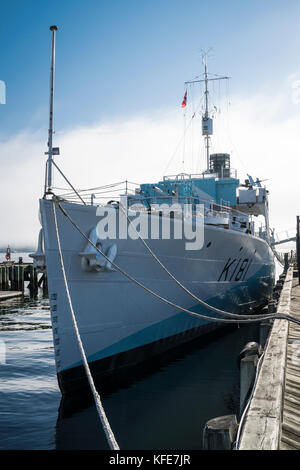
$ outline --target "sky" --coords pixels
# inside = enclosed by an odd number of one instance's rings
[[[229,83],[211,89],[211,106],[217,106],[212,151],[231,153],[232,164],[242,179],[248,174],[265,180],[270,193],[271,226],[279,232],[294,228],[296,215],[300,213],[299,202],[300,144],[299,139],[300,117],[300,0],[221,0],[150,0],[71,0],[15,1],[5,2],[1,0],[0,33],[0,79],[6,86],[6,104],[0,104],[0,212],[1,216],[0,245],[36,244],[39,227],[38,200],[43,192],[45,155],[47,139],[49,98],[50,25],[57,24],[54,126],[54,144],[60,147],[59,165],[77,188],[90,187],[126,179],[139,182],[152,182],[160,180],[164,174],[205,170],[205,148],[200,133],[200,118],[194,119],[183,143],[182,136],[195,108],[200,90],[188,89],[188,107],[183,111],[180,106],[185,89],[184,82],[202,74],[201,51],[210,49],[208,61],[210,73],[231,76]]]

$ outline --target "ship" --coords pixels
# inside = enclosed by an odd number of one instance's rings
[[[105,384],[111,377],[124,376],[135,367],[154,360],[173,348],[206,335],[224,326],[224,322],[216,320],[218,310],[235,314],[253,314],[272,297],[275,275],[275,265],[270,236],[268,192],[259,179],[254,180],[250,175],[242,184],[231,166],[230,153],[210,153],[211,140],[213,133],[213,118],[209,109],[209,85],[211,80],[205,59],[203,77],[199,81],[205,85],[205,110],[202,116],[202,135],[205,141],[206,155],[206,168],[202,173],[169,175],[152,183],[142,183],[131,189],[125,181],[119,196],[115,197],[117,185],[108,184],[97,192],[113,191],[113,198],[99,204],[93,191],[76,190],[53,159],[60,152],[53,144],[53,90],[55,51],[55,27],[53,27],[50,85],[50,112],[48,145],[44,193],[39,202],[41,227],[37,251],[31,255],[37,268],[47,274],[55,359],[58,381],[62,394],[73,394],[87,386],[87,380],[73,319],[74,315],[89,368],[95,381]],[[59,195],[53,190],[52,173],[57,170],[71,187],[69,192]],[[263,218],[265,224],[257,229],[255,219]],[[182,105],[186,106],[186,93]]]

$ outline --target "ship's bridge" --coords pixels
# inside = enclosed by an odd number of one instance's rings
[[[212,202],[224,206],[236,206],[236,192],[240,182],[237,178],[236,171],[230,167],[230,154],[212,154],[210,157],[210,169],[200,174],[193,174],[181,173],[176,175],[166,176],[162,180],[154,184],[140,184],[141,192],[146,199],[151,203],[167,203],[167,199],[180,202],[188,202],[188,198],[192,198],[194,203],[206,201],[210,203]]]

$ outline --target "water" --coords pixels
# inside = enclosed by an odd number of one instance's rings
[[[170,354],[153,370],[131,382],[124,387],[103,396],[103,404],[115,435],[121,449],[202,449],[202,431],[206,422],[213,417],[229,414],[238,414],[239,396],[239,372],[237,364],[237,355],[248,341],[258,341],[258,325],[242,326],[227,327],[219,336],[210,338],[209,342],[198,341],[192,345]],[[57,385],[48,300],[40,294],[35,300],[26,295],[23,299],[14,299],[0,303],[0,346],[5,344],[6,358],[0,357],[0,449],[106,449],[105,441],[97,413],[93,405],[83,401],[75,406],[69,402],[61,403],[61,395]]]
[[[173,354],[165,364],[147,377],[105,397],[104,405],[121,449],[202,449],[202,431],[206,422],[214,417],[238,412],[239,400],[239,372],[236,358],[246,342],[257,339],[257,326],[239,328],[235,327],[201,347],[200,341],[191,348],[184,347],[179,353]],[[99,424],[94,408],[90,407],[62,418],[58,423],[56,435],[57,449],[95,449],[104,444],[103,433],[99,431]]]

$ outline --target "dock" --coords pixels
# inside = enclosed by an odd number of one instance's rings
[[[15,297],[21,296],[24,292],[25,282],[27,282],[26,286],[29,290],[30,294],[35,294],[40,287],[43,288],[43,291],[47,292],[47,277],[45,272],[41,272],[35,268],[34,263],[12,262],[11,261],[0,263],[0,301]]]
[[[281,450],[300,450],[300,326],[293,323],[289,325],[288,340],[287,349],[286,368],[285,385],[283,401],[283,413],[281,434],[280,447]],[[291,295],[291,304],[290,313],[294,316],[300,319],[300,286],[294,278]]]
[[[23,292],[22,291],[0,291],[0,301],[12,299],[11,298],[21,297],[23,294]]]
[[[257,380],[242,428],[238,450],[300,450],[300,326],[291,322],[275,319],[267,340]],[[286,275],[277,308],[277,313],[284,314],[289,314],[300,319],[300,286],[297,272],[290,266]]]

